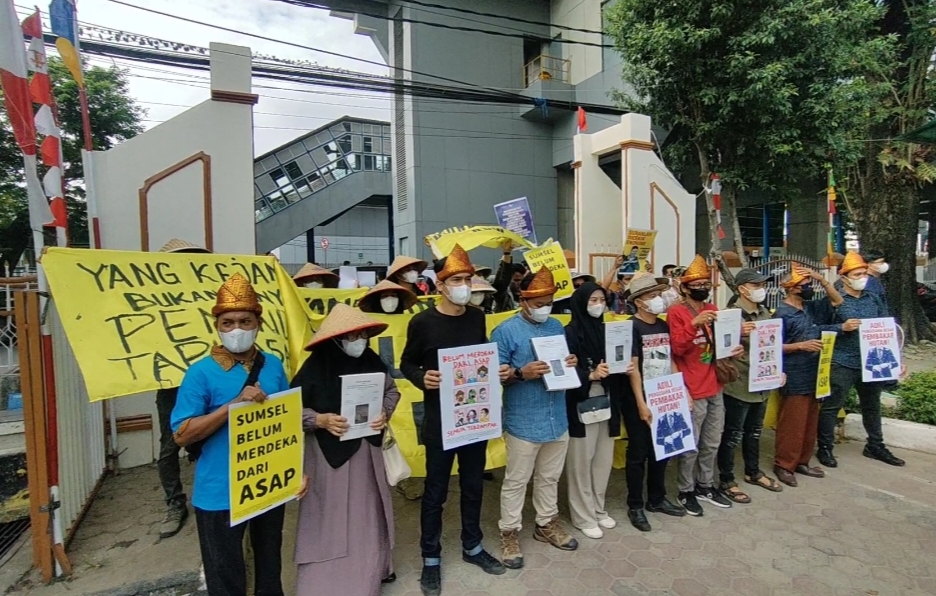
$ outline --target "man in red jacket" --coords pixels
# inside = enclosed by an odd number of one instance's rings
[[[699,499],[721,508],[731,507],[731,502],[715,489],[715,461],[724,426],[725,412],[721,385],[718,381],[715,368],[712,324],[717,317],[717,308],[708,301],[712,288],[710,267],[698,254],[680,278],[680,291],[685,300],[669,308],[667,319],[670,329],[672,354],[674,363],[683,376],[691,400],[693,429],[698,450],[678,456],[678,499],[691,517],[704,515]],[[738,346],[735,351],[739,352],[744,349]]]

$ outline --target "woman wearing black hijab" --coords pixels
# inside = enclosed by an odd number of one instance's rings
[[[292,387],[302,387],[303,425],[306,435],[304,468],[310,479],[309,497],[300,503],[295,559],[298,566],[297,596],[329,594],[379,595],[381,583],[393,580],[391,553],[394,540],[394,524],[390,490],[386,477],[381,447],[383,432],[401,396],[380,357],[368,346],[368,339],[387,329],[386,325],[347,305],[337,304],[322,323],[308,348],[311,354],[292,381]],[[382,410],[379,414],[367,413],[371,429],[381,432],[360,439],[340,440],[349,428],[349,421],[341,416],[342,375],[356,375],[366,373],[384,374]]]
[[[629,386],[622,374],[611,375],[605,359],[605,331],[603,317],[607,307],[607,292],[594,282],[587,282],[576,290],[570,299],[571,321],[564,331],[570,352],[578,357],[577,370],[582,382],[581,388],[566,392],[570,439],[566,465],[572,523],[589,538],[598,539],[603,538],[603,529],[615,528],[616,522],[606,513],[605,496],[612,465],[615,438],[620,437],[621,427],[620,399]]]

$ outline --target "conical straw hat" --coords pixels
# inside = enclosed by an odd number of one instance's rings
[[[474,276],[471,280],[471,291],[473,292],[496,293],[496,289],[486,280],[483,278],[478,276]]]
[[[164,245],[159,251],[165,253],[211,253],[211,251],[207,249],[181,239],[173,238]]]
[[[417,295],[399,285],[388,280],[383,280],[370,289],[358,302],[358,308],[365,312],[382,313],[380,306],[380,295],[388,291],[394,292],[399,298],[404,310],[411,308],[417,303],[418,299]]]
[[[493,272],[493,268],[488,266],[474,264],[473,266],[476,274],[484,276],[483,275],[484,272],[487,272],[487,276],[488,275]]]
[[[388,324],[376,321],[363,312],[357,309],[342,303],[337,303],[324,320],[316,333],[305,349],[310,351],[317,345],[328,340],[357,331],[367,331],[369,338],[381,333],[388,328]]]
[[[391,278],[402,269],[411,266],[416,265],[419,272],[421,272],[428,268],[428,262],[426,261],[407,256],[400,255],[402,256],[397,256],[391,264],[387,272],[387,279]]]
[[[331,271],[313,263],[307,263],[293,276],[293,280],[298,284],[303,283],[312,277],[321,276],[334,277],[336,280],[340,277]]]
[[[862,268],[867,268],[868,266],[866,262],[858,252],[849,250],[839,268],[839,275],[845,275],[854,270]]]
[[[216,317],[229,312],[252,312],[259,316],[264,311],[259,302],[256,292],[248,280],[239,273],[235,273],[225,281],[219,290],[216,297],[216,304],[212,310],[212,315]]]

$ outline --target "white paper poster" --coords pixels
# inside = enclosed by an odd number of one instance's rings
[[[769,319],[755,322],[755,328],[750,335],[750,350],[749,357],[750,369],[748,390],[752,392],[767,391],[779,388],[783,383],[783,339],[782,335],[783,323],[781,319]]]
[[[555,336],[532,338],[532,344],[538,360],[545,362],[550,366],[550,372],[542,377],[548,391],[559,391],[578,388],[582,385],[575,367],[566,366],[565,361],[569,354],[568,346],[564,334]]]
[[[499,437],[502,433],[502,396],[498,372],[499,362],[497,343],[486,344],[439,350],[439,358],[441,378],[440,394],[443,446],[445,450]]]
[[[859,326],[861,360],[863,364],[862,377],[863,382],[880,382],[897,380],[900,376],[901,366],[901,356],[896,321],[892,318],[877,318],[873,319],[862,319]]]
[[[378,434],[380,432],[371,428],[370,424],[380,416],[383,406],[383,399],[386,377],[385,373],[367,373],[341,376],[342,386],[342,395],[341,416],[347,420],[349,428],[345,434],[341,436],[340,441],[356,439]]]
[[[627,369],[632,359],[633,333],[633,320],[607,322],[603,325],[605,329],[606,357],[605,361],[611,374],[624,373]]]
[[[714,338],[716,353],[716,359],[729,358],[733,350],[741,344],[742,311],[738,309],[727,309],[717,311],[717,317],[714,323]]]
[[[339,269],[339,289],[352,289],[358,287],[357,269],[353,266],[341,266]]]
[[[678,373],[644,381],[645,400],[652,413],[651,431],[657,462],[696,449],[696,440],[693,432],[691,412],[689,408],[690,398],[681,373]]]

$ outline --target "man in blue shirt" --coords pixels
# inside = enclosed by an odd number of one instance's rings
[[[875,250],[868,250],[861,255],[868,266],[868,281],[864,291],[875,296],[880,299],[884,306],[886,312],[890,312],[885,288],[880,280],[881,275],[887,273],[889,269],[889,264],[885,261],[885,256],[882,252]],[[883,316],[890,316],[889,314]]]
[[[817,459],[827,467],[837,467],[837,461],[832,452],[838,413],[851,389],[855,388],[859,398],[863,424],[868,436],[863,456],[895,466],[903,466],[905,462],[891,453],[884,443],[881,416],[881,397],[882,387],[880,382],[863,382],[862,377],[862,365],[859,333],[855,332],[846,332],[837,337],[834,350],[831,377],[831,396],[823,402],[819,418]],[[878,297],[866,290],[868,282],[868,265],[857,252],[848,252],[839,269],[839,273],[842,278],[843,303],[836,309],[836,321],[844,323],[853,319],[869,319],[889,316],[886,307]]]
[[[544,266],[533,276],[527,275],[520,283],[520,312],[499,325],[492,334],[492,340],[498,344],[500,363],[509,366],[504,394],[503,417],[507,455],[507,465],[501,493],[501,518],[499,524],[502,539],[503,563],[507,568],[518,569],[524,565],[519,541],[527,484],[534,477],[533,502],[536,513],[535,539],[566,551],[577,549],[578,543],[563,527],[558,518],[558,483],[564,468],[569,439],[565,391],[548,391],[542,377],[552,371],[550,365],[537,359],[532,343],[532,338],[562,336],[564,342],[564,328],[559,321],[550,317],[556,287],[552,273]],[[566,365],[574,367],[578,362],[574,354],[565,358]]]
[[[234,274],[220,287],[212,313],[222,346],[213,346],[210,355],[194,363],[184,376],[171,417],[171,424],[177,444],[184,447],[202,444],[196,464],[192,502],[194,507],[208,596],[243,596],[247,594],[243,541],[248,524],[255,558],[256,577],[254,595],[259,596],[284,596],[281,581],[281,553],[284,507],[280,506],[237,526],[230,525],[230,490],[228,409],[231,404],[250,401],[263,402],[267,396],[288,389],[289,385],[281,360],[256,348],[255,341],[261,325],[262,308],[249,281],[239,274]],[[301,496],[305,490],[307,479],[296,490]]]

